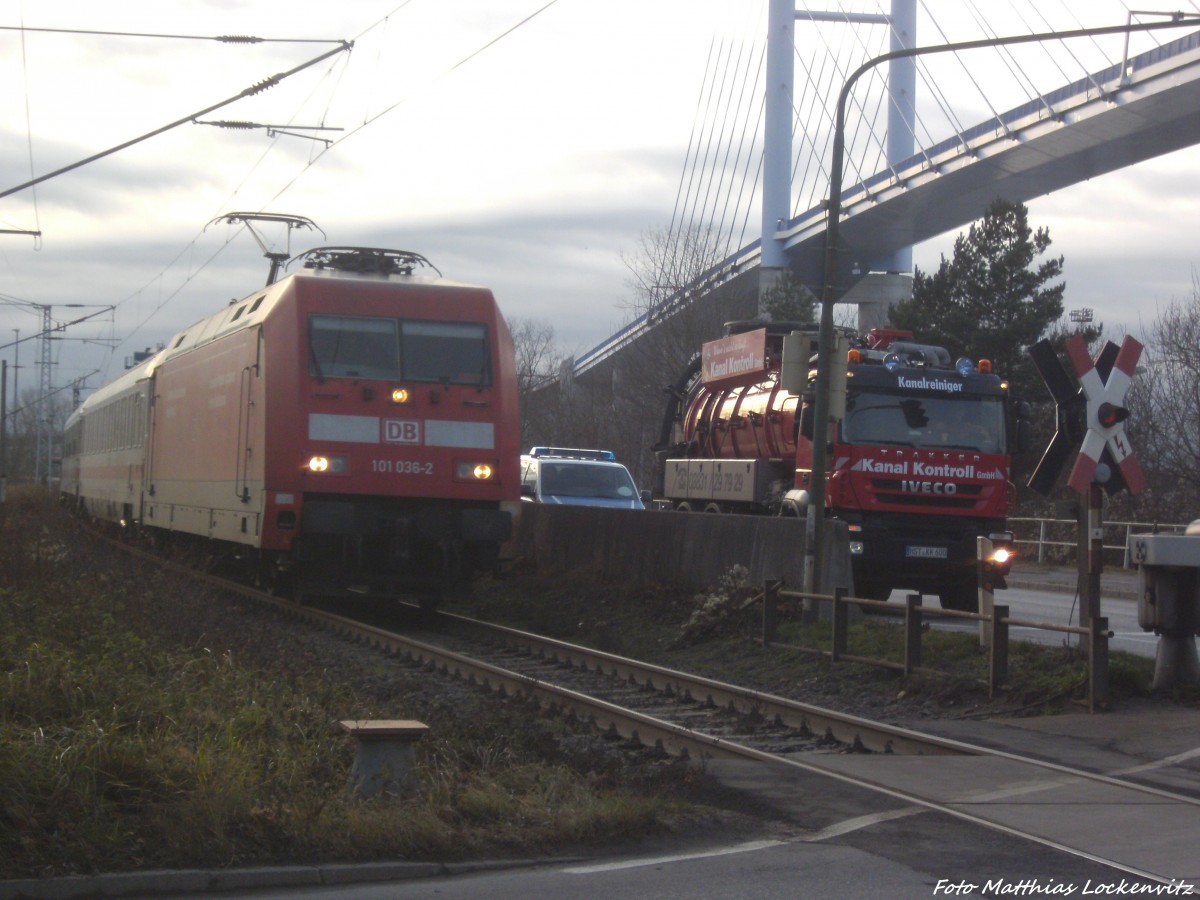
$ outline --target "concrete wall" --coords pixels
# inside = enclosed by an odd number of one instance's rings
[[[677,584],[698,591],[715,584],[734,564],[748,567],[752,584],[781,577],[791,589],[803,588],[805,523],[795,518],[605,509],[524,503],[511,551],[540,568],[569,570],[592,567],[603,580],[628,580]],[[833,586],[852,588],[845,524],[835,522],[825,568]]]

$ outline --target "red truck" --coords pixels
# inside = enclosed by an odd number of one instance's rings
[[[847,522],[856,596],[883,599],[896,587],[938,595],[944,609],[974,610],[977,605],[976,537],[988,537],[997,548],[1012,548],[1012,535],[1006,520],[1016,492],[1011,480],[1011,449],[1028,431],[1028,406],[1011,400],[1007,382],[991,372],[988,361],[953,360],[944,348],[917,343],[910,332],[877,329],[864,336],[848,336],[844,405],[836,427],[831,427],[826,486],[826,514]],[[799,326],[731,323],[727,337],[705,344],[697,361],[673,388],[660,444],[656,448],[656,496],[677,510],[775,515],[806,515],[812,466],[812,414],[815,364],[802,394],[789,393],[780,383],[783,337]],[[1002,563],[994,570],[1000,588],[1007,568]]]

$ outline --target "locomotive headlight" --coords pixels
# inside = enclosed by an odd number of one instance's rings
[[[314,473],[329,473],[336,474],[345,473],[347,469],[347,459],[343,456],[336,456],[314,455],[305,463],[305,469]]]
[[[411,394],[407,388],[399,387],[392,389],[391,396],[391,401],[395,404],[407,404],[411,398]]]
[[[489,462],[462,461],[456,465],[456,476],[458,480],[473,481],[493,481],[495,477],[494,465]]]

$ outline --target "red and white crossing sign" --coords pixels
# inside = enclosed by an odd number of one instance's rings
[[[1067,341],[1065,349],[1078,377],[1086,402],[1086,430],[1080,451],[1068,480],[1069,486],[1081,494],[1087,494],[1106,446],[1129,492],[1137,495],[1145,486],[1145,478],[1124,431],[1124,421],[1128,414],[1123,404],[1144,345],[1127,335],[1105,380],[1087,352],[1086,344],[1081,336],[1075,335]]]

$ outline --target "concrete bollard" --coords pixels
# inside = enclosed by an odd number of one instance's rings
[[[415,767],[415,745],[428,730],[428,726],[416,720],[344,720],[339,723],[345,731],[356,738],[357,743],[355,760],[351,772],[351,784],[356,793],[364,799],[387,793],[398,795],[412,795],[419,789]]]

